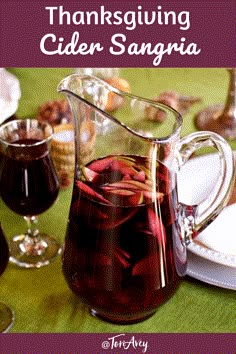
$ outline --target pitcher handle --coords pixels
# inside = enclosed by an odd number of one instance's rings
[[[177,153],[178,165],[180,169],[189,159],[193,152],[203,147],[214,147],[218,152],[220,160],[220,173],[214,187],[207,197],[207,198],[195,206],[191,206],[180,203],[179,202],[178,219],[181,230],[181,234],[186,245],[188,245],[196,235],[211,223],[218,215],[228,202],[234,185],[234,160],[233,153],[231,148],[224,138],[217,134],[212,132],[201,131],[190,134],[180,140]]]

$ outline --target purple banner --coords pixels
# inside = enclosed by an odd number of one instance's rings
[[[8,0],[0,2],[0,66],[7,67],[111,67],[231,67],[236,65],[236,24],[235,20],[236,8],[235,0],[219,1],[185,1],[116,1],[112,2],[86,1],[31,0],[31,1]]]
[[[117,353],[121,354],[132,353],[132,354],[139,353],[193,353],[191,354],[200,353],[231,353],[235,352],[236,344],[236,336],[233,334],[216,334],[212,335],[208,334],[146,334],[142,333],[130,334],[119,333],[113,334],[105,334],[7,334],[1,335],[0,342],[0,351],[5,354],[12,353],[79,353],[77,354],[92,353],[108,354]]]

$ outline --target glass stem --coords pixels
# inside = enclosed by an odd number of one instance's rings
[[[28,229],[27,230],[24,240],[21,245],[20,247],[23,252],[34,256],[43,254],[48,246],[46,242],[47,241],[42,240],[37,226],[38,222],[38,220],[37,216],[24,216],[25,221],[26,219]]]
[[[37,226],[38,222],[38,220],[37,216],[24,216],[24,218],[26,221],[28,229],[27,230],[27,235],[30,237],[39,237],[39,231]]]

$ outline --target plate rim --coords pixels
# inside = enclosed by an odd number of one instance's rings
[[[215,263],[223,265],[228,267],[235,268],[236,268],[236,256],[223,253],[212,249],[205,246],[205,247],[198,244],[193,241],[190,245],[187,246],[187,249],[191,252],[198,256]]]
[[[214,266],[213,268],[213,264],[210,260],[203,258],[188,251],[188,259],[186,275],[203,282],[212,285],[226,289],[232,290],[236,290],[236,277],[234,276],[235,272],[234,268],[222,265],[223,264],[217,264],[217,270]],[[219,277],[219,273],[218,271],[219,267],[223,271],[228,271],[227,280],[220,280],[217,276]],[[230,282],[228,277],[230,272],[233,272],[232,281]],[[204,268],[204,272],[196,269],[200,261],[200,268]]]

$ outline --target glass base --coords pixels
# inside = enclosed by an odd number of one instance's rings
[[[5,304],[1,302],[0,303],[0,333],[7,333],[10,329],[14,323],[14,314],[12,310]]]
[[[59,242],[53,238],[48,235],[44,234],[40,234],[39,242],[33,242],[33,238],[30,239],[31,242],[29,242],[29,237],[23,234],[12,237],[14,238],[9,241],[10,257],[10,262],[15,264],[18,266],[26,268],[39,268],[47,265],[51,263],[61,252],[61,246]]]
[[[90,312],[92,316],[97,317],[103,320],[104,321],[116,324],[125,325],[133,324],[144,321],[152,316],[156,313],[156,310],[145,314],[146,315],[138,316],[133,315],[129,316],[123,316],[112,315],[114,316],[107,314],[102,314],[97,311],[93,309],[90,309]]]
[[[220,135],[226,139],[233,140],[236,138],[236,126],[229,126],[226,124],[222,124],[222,121],[219,120],[219,118],[223,112],[224,106],[219,104],[220,105],[213,105],[206,108],[198,113],[195,117],[195,125],[199,130],[208,131],[212,131],[219,134]]]

